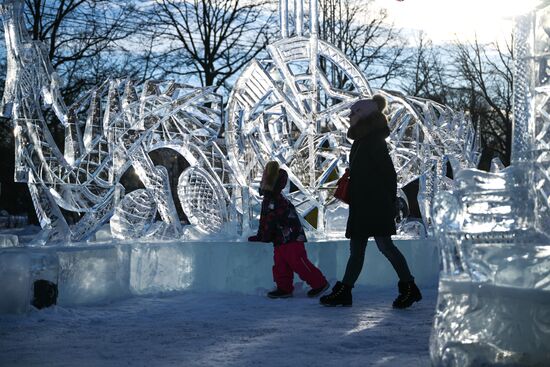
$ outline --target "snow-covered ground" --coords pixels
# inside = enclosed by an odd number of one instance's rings
[[[364,269],[354,291],[354,306],[350,308],[326,308],[304,295],[307,289],[296,276],[295,298],[274,301],[264,296],[272,284],[272,246],[245,242],[127,243],[108,239],[104,242],[42,247],[0,247],[0,327],[0,367],[17,366],[240,366],[429,366],[429,338],[436,302],[439,264],[435,242],[427,240],[397,240],[396,244],[404,254],[414,275],[424,294],[424,299],[407,310],[392,310],[391,304],[396,295],[397,278],[389,263],[374,245],[368,246]],[[333,283],[343,274],[349,253],[348,241],[308,242],[308,256]],[[59,287],[59,305],[39,311],[29,305],[33,281],[40,278],[55,281]],[[28,242],[25,233],[17,233],[20,245]]]
[[[305,297],[306,288],[297,287],[294,299],[270,300],[262,294],[251,295],[223,292],[207,292],[187,291],[163,296],[136,297],[101,306],[82,306],[77,308],[57,307],[16,315],[0,315],[0,366],[192,366],[429,366],[429,338],[437,293],[437,289],[423,289],[424,299],[407,310],[395,310],[390,307],[396,291],[392,289],[358,286],[354,291],[354,305],[350,308],[329,308],[319,305],[317,300]]]

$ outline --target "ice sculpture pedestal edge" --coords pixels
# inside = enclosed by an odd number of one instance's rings
[[[433,366],[546,366],[550,358],[550,295],[549,291],[483,284],[440,278],[437,310],[430,342],[430,349]]]
[[[271,244],[240,242],[182,242],[172,241],[152,243],[111,243],[87,245],[68,246],[0,248],[0,294],[4,295],[0,300],[0,313],[19,313],[29,311],[32,285],[35,279],[45,279],[57,282],[59,289],[58,305],[64,307],[103,303],[132,296],[151,295],[169,292],[189,290],[238,293],[262,295],[274,286],[272,275],[273,248]],[[394,240],[396,244],[406,257],[418,284],[425,288],[436,288],[438,279],[439,263],[436,245],[433,240]],[[331,282],[340,279],[344,272],[349,252],[349,241],[329,241],[325,242],[308,242],[306,246],[310,260],[319,267]],[[364,270],[358,280],[358,284],[378,288],[389,287],[396,290],[397,278],[391,266],[374,245],[367,247]],[[300,286],[301,280],[296,276],[297,293],[307,290],[307,285]]]

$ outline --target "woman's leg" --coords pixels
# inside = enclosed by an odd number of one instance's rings
[[[404,282],[409,282],[414,280],[414,278],[411,274],[406,260],[402,254],[399,250],[394,244],[390,236],[380,237],[376,236],[375,238],[378,248],[389,261],[395,270],[400,280]]]
[[[292,270],[313,289],[320,288],[327,284],[327,280],[319,269],[315,265],[311,263],[307,256],[303,242],[294,242],[279,246],[284,248],[286,260]]]
[[[350,238],[350,255],[348,260],[344,277],[342,283],[350,287],[353,287],[359,276],[363,267],[365,252],[367,244],[368,238],[363,239],[359,238]]]

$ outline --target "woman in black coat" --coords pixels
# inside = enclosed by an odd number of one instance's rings
[[[374,238],[379,249],[391,263],[399,277],[399,295],[393,303],[394,308],[405,308],[420,300],[421,295],[410,272],[405,258],[393,243],[390,236],[396,233],[394,217],[396,208],[397,176],[385,140],[390,134],[386,116],[382,112],[386,105],[385,99],[378,94],[371,99],[357,101],[351,108],[348,138],[354,140],[350,154],[350,196],[349,213],[345,237],[350,238],[350,255],[343,280],[335,285],[331,294],[321,298],[321,303],[328,306],[351,306],[352,302],[351,291],[362,269],[367,242],[370,237]]]

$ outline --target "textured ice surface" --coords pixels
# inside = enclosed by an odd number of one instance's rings
[[[539,6],[518,17],[514,41],[514,124],[512,154],[512,165],[504,169],[494,164],[495,172],[482,172],[475,170],[460,170],[455,174],[456,184],[453,190],[438,195],[432,209],[432,215],[439,244],[443,268],[440,278],[438,303],[431,342],[432,363],[437,366],[546,366],[550,360],[550,180],[550,121],[548,110],[550,73],[548,68],[550,44],[548,29],[550,9],[547,2],[541,1]]]
[[[138,189],[126,195],[116,207],[113,215],[110,220],[110,226],[113,237],[120,239],[133,239],[143,237],[152,224],[155,218],[157,207],[153,196],[146,189]]]
[[[130,264],[129,247],[123,246],[91,246],[93,247],[69,249],[65,251],[58,251],[57,255],[59,259],[59,303],[69,305],[88,304],[104,302],[109,300],[127,297],[129,293],[129,270]]]
[[[499,286],[457,281],[441,281],[439,288],[438,303],[431,340],[432,359],[437,361],[436,365],[447,366],[489,366],[493,365],[512,366],[546,366],[550,360],[550,292],[535,289]]]
[[[341,236],[341,238],[345,234],[348,216],[348,210],[347,205],[342,203],[338,201],[333,205],[329,206],[325,214],[326,220],[326,230],[329,235],[337,236]]]
[[[147,244],[143,243],[131,248],[130,281],[132,291],[138,294],[147,294],[179,290],[188,288],[193,282],[195,276],[194,272],[196,268],[195,260],[196,260],[194,248],[190,246],[183,246],[180,244]]]
[[[0,275],[1,283],[0,312],[22,312],[26,311],[30,302],[30,291],[31,281],[30,277],[31,263],[30,254],[21,252],[2,252],[0,249]]]
[[[0,234],[0,248],[3,247],[15,247],[19,245],[18,235],[8,234]]]
[[[0,299],[1,312],[23,312],[29,307],[30,287],[34,279],[46,279],[57,283],[59,288],[59,305],[75,305],[101,303],[134,295],[154,294],[181,290],[220,291],[254,294],[274,286],[272,278],[273,248],[272,244],[240,242],[213,242],[163,242],[149,243],[145,242],[125,243],[116,242],[88,245],[17,248],[0,250],[0,273],[7,282],[0,282],[0,293],[10,295]],[[433,241],[396,241],[396,245],[402,250],[419,285],[433,287],[437,284],[438,264],[437,249]],[[333,241],[329,242],[308,242],[306,246],[309,257],[331,281],[342,278],[349,253],[349,241]],[[367,249],[364,269],[357,283],[374,287],[396,287],[397,278],[393,269],[374,244],[370,243]],[[301,282],[300,278],[294,277],[297,283]]]
[[[440,290],[431,344],[432,363],[437,366],[476,366],[483,365],[542,366],[549,356],[550,330],[550,239],[536,229],[536,205],[533,194],[529,189],[529,172],[525,165],[509,167],[497,173],[488,173],[471,170],[459,171],[456,176],[457,189],[450,193],[440,194],[433,208],[433,215],[443,268],[440,277]]]

